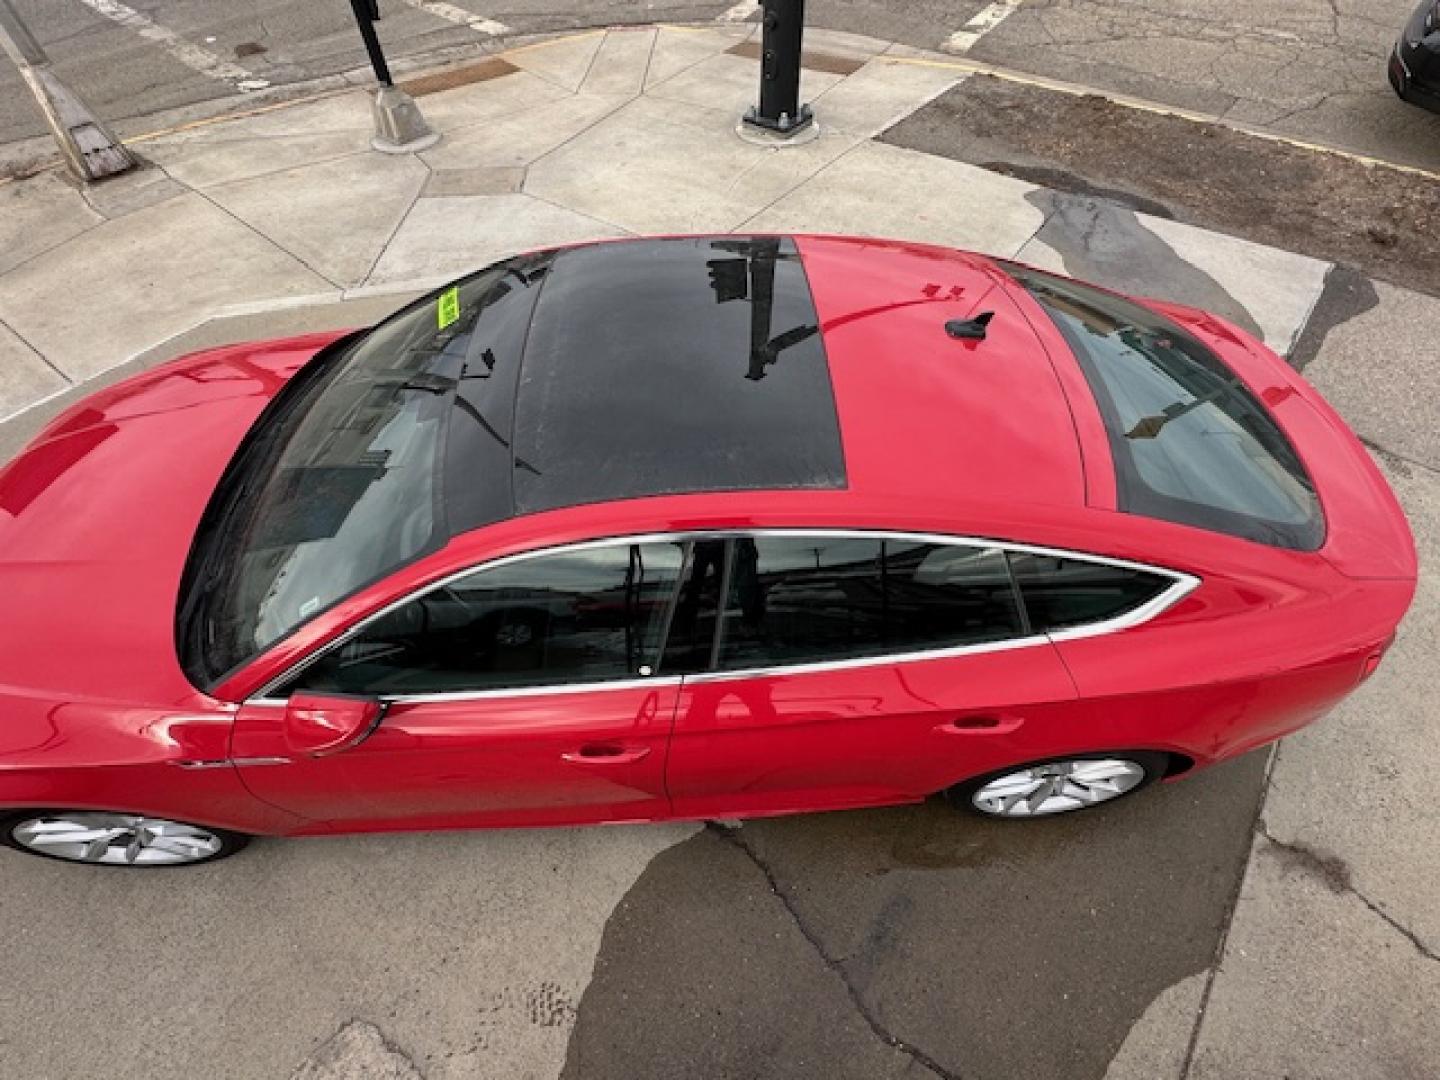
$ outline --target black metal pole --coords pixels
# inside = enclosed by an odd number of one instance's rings
[[[373,23],[379,18],[378,0],[351,0],[353,11],[370,60],[378,80],[385,86],[393,86],[393,81]]]
[[[763,19],[762,70],[759,107],[750,109],[745,118],[746,123],[778,133],[788,135],[802,130],[814,121],[810,105],[802,105],[799,100],[804,24],[804,0],[765,0]]]

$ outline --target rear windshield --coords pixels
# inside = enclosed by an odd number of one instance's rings
[[[1116,470],[1120,510],[1205,529],[1283,548],[1314,551],[1324,542],[1324,520],[1314,486],[1291,444],[1255,397],[1215,354],[1173,323],[1146,308],[1091,287],[1018,266],[1005,266],[1048,313],[1071,346],[1104,418]]]

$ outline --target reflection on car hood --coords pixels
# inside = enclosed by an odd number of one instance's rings
[[[257,345],[233,346],[192,355],[94,394],[60,416],[0,473],[0,592],[5,598],[4,630],[0,632],[0,688],[29,692],[62,686],[69,701],[89,696],[158,703],[184,700],[193,693],[174,660],[174,614],[179,580],[196,526],[217,481],[235,449],[266,403],[313,354],[339,335],[325,334]]]

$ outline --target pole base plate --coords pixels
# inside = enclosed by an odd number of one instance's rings
[[[741,118],[737,125],[736,130],[741,139],[752,144],[776,148],[783,148],[804,145],[817,140],[822,132],[809,104],[801,106],[799,115],[793,119],[784,115],[777,121],[761,116],[753,105]]]

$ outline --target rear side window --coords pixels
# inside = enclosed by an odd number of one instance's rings
[[[1075,282],[1007,264],[1005,269],[1030,292],[1062,332],[1075,355],[1104,418],[1117,473],[1119,507],[1123,511],[1211,530],[1282,548],[1314,551],[1324,542],[1324,520],[1314,486],[1292,445],[1256,398],[1214,353],[1173,323],[1139,305]]]
[[[1156,598],[1173,584],[1172,580],[1138,570],[1044,554],[1010,552],[1010,565],[1022,596],[1032,629],[1037,632],[1066,630],[1117,618]]]
[[[385,615],[301,673],[279,696],[301,689],[376,695],[456,692],[634,679],[654,661],[681,567],[684,545],[656,543],[580,549],[488,567],[419,597]]]
[[[897,539],[794,536],[738,538],[730,545],[716,669],[733,670],[870,657],[955,647],[1023,636],[1023,624],[1003,553],[996,549],[911,542]]]

